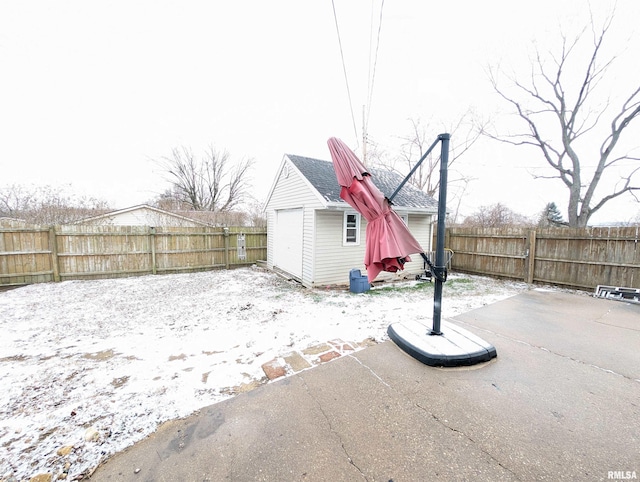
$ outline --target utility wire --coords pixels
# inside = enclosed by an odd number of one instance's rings
[[[372,55],[373,38],[374,24],[374,6],[375,0],[371,0],[370,30],[369,35],[369,46],[368,65],[367,88],[367,100],[371,91]],[[366,130],[366,121],[363,117],[363,128]],[[363,111],[363,116],[365,115],[364,109]],[[368,112],[366,112],[367,118],[368,116]]]
[[[344,75],[348,97],[349,104],[352,120],[356,140],[358,140],[358,133],[357,131],[354,113],[349,85],[347,73],[343,51],[340,33],[338,23],[334,0],[332,0],[332,4],[334,17],[339,45]]]
[[[384,0],[382,0],[380,10],[375,53],[373,67],[373,74],[370,73],[370,80],[368,90],[367,113],[365,123],[365,129],[368,129],[368,125],[372,101],[373,90],[375,79],[376,70],[378,54],[380,42],[380,36],[383,18]],[[371,32],[373,29],[373,4],[372,9]],[[371,60],[371,43],[370,45],[370,62]]]

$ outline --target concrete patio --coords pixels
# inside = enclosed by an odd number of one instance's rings
[[[154,435],[110,459],[90,477],[96,481],[314,481],[521,480],[608,480],[640,475],[640,305],[595,298],[579,293],[533,290],[448,320],[478,335],[496,347],[499,356],[491,362],[466,368],[432,368],[415,361],[389,341],[376,345],[273,382],[203,410],[186,419],[164,424]]]

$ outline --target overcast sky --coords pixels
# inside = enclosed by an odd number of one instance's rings
[[[360,153],[363,105],[368,106],[368,136],[390,155],[396,154],[413,118],[431,126],[434,138],[470,108],[501,125],[499,100],[489,87],[486,71],[489,65],[507,66],[528,75],[528,56],[534,44],[544,47],[557,40],[560,29],[573,34],[588,21],[588,1],[542,0],[534,2],[454,0],[445,3],[420,0],[370,1],[350,0],[196,1],[7,1],[0,2],[0,184],[71,184],[76,191],[108,200],[117,209],[148,201],[168,186],[154,160],[170,154],[172,147],[188,146],[198,153],[211,144],[230,153],[233,159],[254,158],[253,185],[256,198],[264,200],[285,153],[331,160],[326,144],[328,137],[338,136]],[[552,200],[561,207],[566,218],[566,189],[556,181],[534,181],[529,173],[544,174],[534,152],[518,151],[484,140],[452,167],[474,177],[459,207],[468,215],[478,206],[502,202],[521,214],[532,215]],[[621,89],[638,77],[640,1],[619,0],[611,52],[622,52],[617,68],[627,68],[627,75],[619,75]],[[630,219],[640,211],[638,204],[620,203],[593,221]],[[340,32],[353,113],[349,102],[336,29],[333,4]],[[599,0],[594,10],[598,16],[613,4]]]

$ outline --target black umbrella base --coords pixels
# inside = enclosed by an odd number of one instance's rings
[[[464,329],[449,323],[441,322],[441,335],[430,335],[432,328],[416,321],[407,321],[391,324],[387,331],[391,339],[403,350],[414,358],[429,366],[442,366],[447,367],[468,366],[483,362],[489,361],[498,355],[492,345]]]

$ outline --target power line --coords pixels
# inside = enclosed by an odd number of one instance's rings
[[[334,0],[332,0],[332,4],[334,17],[338,39],[345,81],[348,97],[349,104],[352,120],[356,140],[358,140],[358,136],[352,102],[347,73],[345,61],[343,51],[340,33],[338,23]]]
[[[377,63],[378,54],[380,42],[380,36],[382,24],[384,4],[384,0],[382,0],[380,10],[378,28],[377,32],[376,47],[373,66],[373,71],[372,75],[370,69],[370,74],[368,88],[367,113],[365,125],[365,129],[368,129],[368,124],[370,113],[372,101],[373,90],[375,79]],[[373,29],[373,0],[372,1],[371,32]],[[370,42],[369,66],[371,66],[371,44]]]

